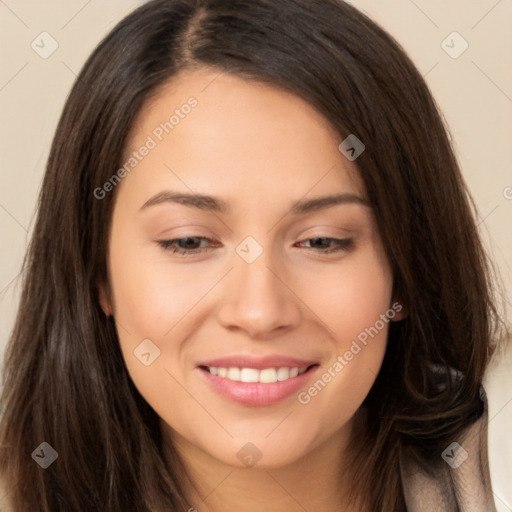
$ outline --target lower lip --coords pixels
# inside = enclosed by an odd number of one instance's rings
[[[266,406],[275,404],[287,398],[301,389],[317,367],[313,366],[302,374],[284,381],[278,381],[274,383],[249,383],[239,382],[213,375],[207,370],[200,368],[199,369],[213,389],[223,396],[238,403],[248,406]]]

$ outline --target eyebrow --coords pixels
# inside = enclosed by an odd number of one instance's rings
[[[225,214],[229,212],[229,206],[227,202],[221,199],[208,195],[183,193],[168,191],[163,191],[148,199],[139,210],[143,210],[151,206],[167,203],[175,203],[207,211]],[[300,215],[316,211],[343,204],[359,204],[363,206],[370,207],[370,202],[363,198],[354,194],[348,193],[342,193],[305,200],[298,201],[292,205],[290,210],[293,215]]]

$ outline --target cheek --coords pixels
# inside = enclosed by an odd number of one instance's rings
[[[176,267],[170,269],[168,257],[163,250],[161,254],[153,248],[145,247],[126,256],[113,251],[110,261],[112,286],[116,308],[116,319],[130,331],[134,331],[148,337],[163,338],[195,305],[211,286],[210,279],[199,270],[193,271]]]
[[[372,326],[391,306],[392,292],[393,285],[391,272],[386,260],[373,250],[368,250],[353,258],[334,266],[328,271],[317,273],[314,277],[314,292],[309,291],[307,300],[312,310],[316,312],[329,328],[329,333],[335,341],[337,348],[341,350],[361,333]],[[303,287],[303,294],[308,293],[304,282]]]
[[[330,357],[319,369],[316,381],[308,388],[302,390],[297,399],[314,417],[322,418],[335,429],[348,420],[356,412],[371,388],[380,369],[386,349],[389,324],[394,313],[391,308],[392,290],[392,276],[386,261],[373,251],[337,268],[335,274],[322,276],[315,282],[317,294],[310,294],[311,309],[318,311],[323,322],[329,327],[329,332],[323,338],[327,343],[331,342],[332,348]]]
[[[337,354],[317,375],[307,388],[300,391],[297,397],[300,411],[295,417],[298,421],[302,420],[303,425],[302,434],[314,440],[313,445],[329,438],[345,426],[349,424],[368,394],[378,374],[384,356],[386,344],[385,342],[386,330],[385,328],[366,345],[357,342],[350,347],[344,346],[345,351]]]
[[[389,323],[384,322],[380,329],[374,327],[379,317],[380,311],[368,323],[369,327],[361,328],[361,324],[357,325],[347,323],[347,329],[337,336],[332,356],[318,369],[317,373],[306,388],[299,391],[297,398],[301,412],[300,417],[304,418],[305,429],[319,442],[328,438],[344,426],[348,424],[363,402],[371,389],[380,370],[385,352]],[[359,335],[349,336],[350,332],[357,332]]]
[[[127,370],[138,391],[155,410],[160,415],[168,416],[170,412],[165,409],[172,401],[173,407],[186,401],[183,391],[173,377],[173,361],[179,354],[179,344],[169,343],[181,326],[180,321],[191,307],[191,303],[201,294],[201,284],[194,281],[188,281],[185,287],[183,274],[175,273],[171,276],[165,270],[162,260],[158,261],[148,259],[145,250],[125,255],[114,246],[110,258],[110,273],[115,309],[114,313],[120,346]]]
[[[162,392],[165,388],[165,397],[173,396],[180,403],[183,391],[170,374],[183,381],[182,369],[185,364],[184,356],[189,334],[195,330],[199,315],[204,315],[202,307],[206,303],[204,299],[217,281],[226,272],[222,268],[203,265],[170,265],[169,256],[164,250],[156,250],[147,242],[129,241],[126,237],[121,244],[119,239],[112,245],[109,262],[116,323],[120,346],[129,374],[139,390],[149,403],[156,406],[162,399]],[[119,248],[131,245],[133,249],[128,255]],[[138,357],[149,352],[150,356]],[[183,396],[183,400],[187,400],[189,396]],[[143,364],[150,361],[150,365]]]

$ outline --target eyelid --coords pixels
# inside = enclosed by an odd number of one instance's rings
[[[166,239],[168,240],[181,238],[200,237],[209,238],[213,239],[217,238],[213,231],[204,225],[196,224],[184,224],[182,225],[178,225],[170,229],[168,228],[157,232],[156,237],[159,239]],[[195,232],[197,229],[197,233]]]
[[[342,227],[338,225],[323,224],[321,225],[317,225],[313,227],[302,230],[297,234],[296,238],[317,238],[330,237],[335,238],[347,236],[355,236],[358,230],[346,227]],[[326,230],[330,230],[335,232],[328,234],[322,232]]]
[[[182,257],[188,257],[197,254],[201,254],[213,250],[212,245],[220,243],[206,236],[194,236],[189,235],[171,239],[157,241],[157,243],[163,250],[172,252],[172,254],[178,254]],[[303,247],[306,249],[318,255],[325,255],[351,252],[355,247],[354,238],[341,238],[326,236],[312,236],[304,238],[294,245],[298,245],[317,240],[325,240],[334,245],[334,248],[322,249],[318,250],[313,247]],[[201,242],[205,241],[210,243],[209,245],[202,247],[190,249],[178,247],[178,243],[188,239],[195,239]]]

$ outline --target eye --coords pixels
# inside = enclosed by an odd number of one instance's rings
[[[299,244],[310,243],[310,248],[318,252],[323,253],[335,253],[343,251],[348,251],[354,248],[354,239],[341,239],[325,237],[319,237],[317,238],[312,238],[299,243]]]
[[[192,236],[190,237],[158,241],[158,245],[162,247],[165,251],[170,251],[174,254],[185,256],[201,253],[212,249],[220,244],[206,237],[196,237]],[[306,240],[298,244],[310,243],[310,247],[306,247],[318,252],[326,254],[335,253],[352,250],[354,246],[354,239],[339,239],[327,237],[318,237]],[[211,242],[209,245],[202,245],[200,244]]]
[[[158,241],[158,244],[165,250],[185,256],[198,253],[205,252],[213,247],[199,247],[202,242],[213,242],[212,240],[206,237],[196,237],[192,236],[190,237]]]

